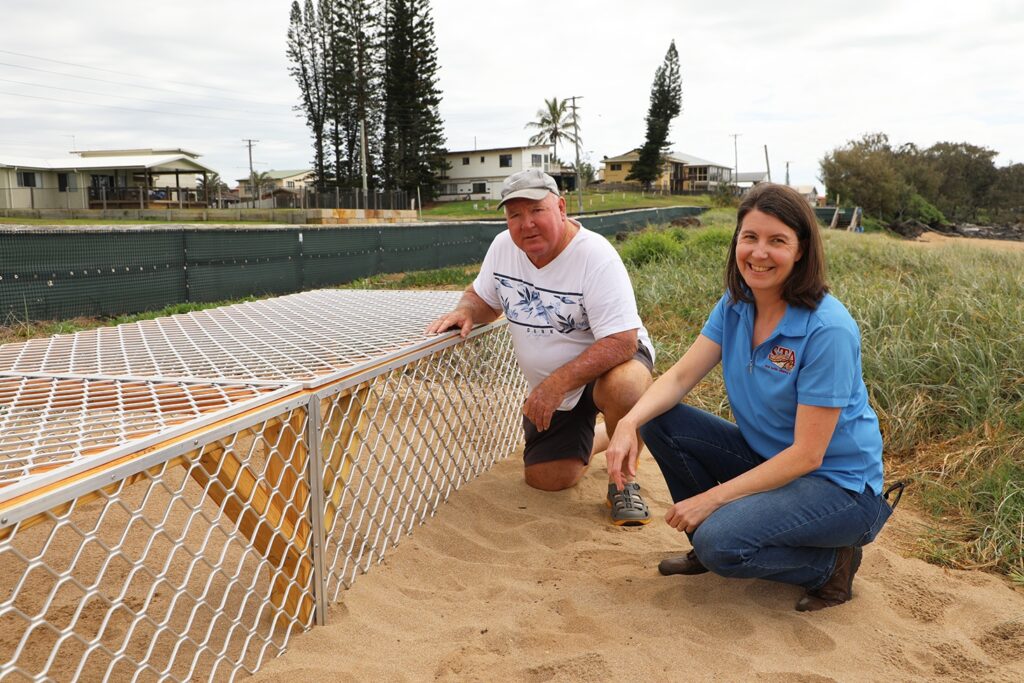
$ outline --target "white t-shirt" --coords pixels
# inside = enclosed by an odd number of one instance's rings
[[[654,355],[653,345],[639,317],[629,276],[616,250],[604,237],[580,226],[578,233],[555,259],[542,268],[537,268],[513,242],[507,230],[495,237],[487,252],[479,274],[473,284],[474,290],[491,308],[503,310],[509,324],[518,362],[527,380],[531,391],[554,371],[574,359],[597,340],[616,333],[636,329],[641,343]],[[582,395],[582,387],[567,395],[558,410],[571,410]]]

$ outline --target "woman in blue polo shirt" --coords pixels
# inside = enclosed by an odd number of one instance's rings
[[[873,540],[892,511],[883,496],[882,443],[877,417],[869,405],[862,375],[859,328],[843,305],[827,292],[822,241],[813,211],[801,195],[785,186],[764,183],[750,190],[741,204],[726,267],[727,289],[692,346],[645,394],[619,424],[607,452],[608,470],[619,484],[635,474],[638,451],[636,427],[661,468],[675,503],[664,516],[669,524],[689,537],[693,549],[683,556],[666,559],[658,566],[662,574],[699,574],[709,570],[726,577],[761,578],[803,586],[807,590],[795,606],[800,611],[816,610],[849,601],[863,546]],[[694,386],[720,362],[735,424],[680,402]]]

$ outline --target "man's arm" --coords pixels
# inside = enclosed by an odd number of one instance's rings
[[[524,404],[523,413],[536,427],[540,432],[549,428],[552,415],[562,402],[566,394],[593,381],[615,367],[631,359],[636,354],[638,330],[634,329],[613,334],[598,340],[576,358],[557,369],[532,391]]]
[[[478,295],[470,283],[464,292],[462,297],[454,310],[440,317],[429,325],[425,330],[425,334],[435,334],[452,329],[460,328],[463,339],[469,334],[475,324],[494,322],[501,312],[492,308]]]

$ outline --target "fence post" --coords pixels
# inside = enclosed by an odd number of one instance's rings
[[[305,436],[307,443],[308,462],[307,471],[307,481],[310,494],[309,500],[312,536],[313,572],[313,596],[315,623],[321,626],[326,624],[327,603],[326,594],[326,572],[324,552],[325,537],[324,520],[324,483],[325,471],[321,449],[321,437],[320,400],[317,394],[313,394],[306,405],[307,415],[307,427]]]

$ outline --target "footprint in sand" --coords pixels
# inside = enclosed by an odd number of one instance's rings
[[[944,614],[946,610],[954,602],[952,594],[931,589],[922,585],[918,579],[894,574],[891,579],[883,589],[889,603],[893,606],[895,611],[906,618],[910,618],[920,622],[930,623],[939,620]]]
[[[975,639],[975,643],[987,654],[1001,663],[1024,662],[1024,616],[1020,619],[1003,622],[991,628],[982,636]]]
[[[588,681],[607,680],[610,676],[610,669],[603,656],[597,653],[587,653],[580,655],[562,659],[542,665],[525,669],[523,679],[529,681],[541,682],[556,680]]]

